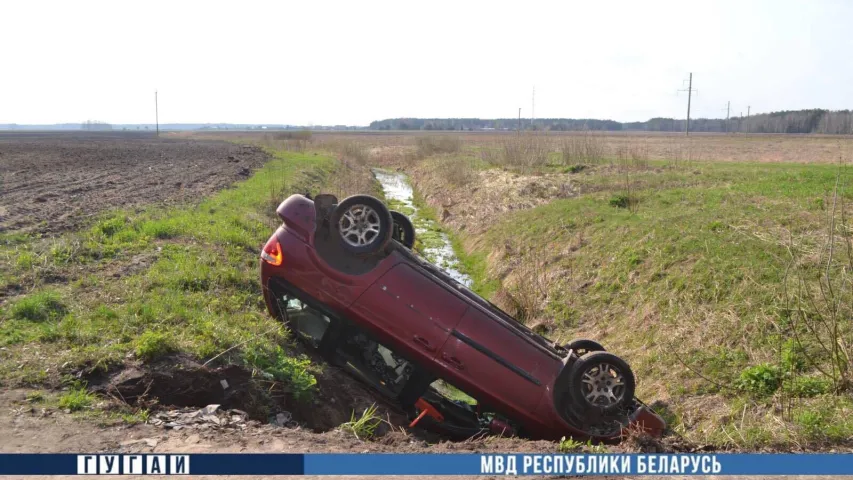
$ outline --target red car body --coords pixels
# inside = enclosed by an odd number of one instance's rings
[[[431,375],[453,385],[515,424],[519,433],[534,438],[557,439],[566,436],[612,438],[634,426],[658,436],[665,426],[663,420],[638,401],[631,407],[618,431],[600,432],[587,428],[586,421],[557,406],[561,401],[554,388],[575,357],[524,326],[401,245],[392,241],[385,256],[355,273],[345,271],[338,261],[336,266],[316,248],[321,229],[312,199],[294,194],[279,205],[278,213],[284,223],[272,236],[267,246],[277,244],[279,262],[261,261],[261,277],[266,304],[271,314],[281,317],[283,308],[277,298],[285,292],[337,319],[364,331],[398,355]],[[421,396],[421,387],[407,385],[392,398],[401,402],[401,407],[415,413],[413,406]]]

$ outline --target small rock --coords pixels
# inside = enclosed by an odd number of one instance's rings
[[[212,404],[205,407],[200,411],[202,415],[212,415],[217,411],[220,406],[221,405],[216,404]]]
[[[146,445],[152,448],[156,447],[158,443],[159,442],[155,439],[151,438],[146,438],[142,440],[146,443]]]
[[[206,415],[201,418],[205,421],[216,424],[216,425],[220,425],[221,424],[221,420],[217,416],[213,415]]]
[[[193,444],[197,443],[201,440],[200,439],[199,435],[195,434],[192,434],[184,441],[189,444]]]
[[[275,424],[279,426],[284,426],[290,422],[292,418],[292,415],[288,412],[281,412],[276,415]]]
[[[222,385],[223,390],[225,390],[229,388],[229,384],[228,384],[227,380],[223,379],[220,381],[221,387]]]

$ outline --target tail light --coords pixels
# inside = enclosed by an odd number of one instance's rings
[[[275,235],[267,241],[262,250],[261,255],[262,260],[274,266],[280,266],[283,261],[283,256],[281,246]]]

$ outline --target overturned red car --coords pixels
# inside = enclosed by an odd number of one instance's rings
[[[635,378],[628,364],[592,340],[579,340],[560,346],[537,334],[412,251],[416,232],[406,216],[390,210],[376,198],[360,194],[339,202],[333,195],[292,195],[276,209],[283,222],[264,246],[261,255],[261,277],[267,309],[288,326],[301,341],[321,354],[329,363],[340,366],[376,390],[407,413],[413,427],[423,427],[458,439],[486,433],[553,439],[569,436],[613,441],[632,428],[660,436],[665,426],[663,419],[634,397]]]

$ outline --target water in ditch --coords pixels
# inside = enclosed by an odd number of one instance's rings
[[[421,252],[426,259],[439,267],[457,281],[470,288],[472,282],[470,276],[460,271],[460,262],[453,249],[450,239],[439,227],[436,222],[419,214],[418,210],[413,201],[413,190],[404,174],[397,172],[379,169],[374,169],[373,173],[382,186],[385,197],[390,207],[407,215],[415,226],[416,236],[422,245]]]

